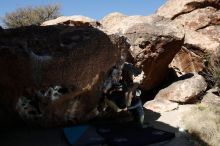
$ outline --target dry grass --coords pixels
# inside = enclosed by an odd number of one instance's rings
[[[220,107],[218,106],[214,106],[202,104],[198,104],[190,110],[183,114],[182,121],[184,127],[196,140],[200,141],[201,145],[214,146],[220,146]]]

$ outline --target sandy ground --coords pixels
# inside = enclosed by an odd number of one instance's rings
[[[178,109],[172,111],[161,113],[155,113],[147,111],[145,112],[146,122],[147,122],[154,127],[158,129],[175,133],[176,136],[172,140],[160,143],[149,145],[152,146],[193,146],[193,142],[191,140],[189,136],[188,136],[184,133],[179,131],[179,127],[180,129],[182,127],[181,120],[182,114],[186,111],[190,109],[190,108],[195,105],[180,105]]]
[[[25,127],[16,127],[12,128],[1,128],[0,133],[0,145],[3,146],[70,146],[67,142],[63,133],[62,128],[48,129],[31,128]],[[183,105],[185,106],[180,106],[179,109],[173,111],[162,113],[157,113],[147,110],[145,112],[145,121],[150,125],[158,129],[160,129],[171,132],[176,133],[176,137],[169,141],[167,141],[150,145],[148,146],[193,146],[189,139],[186,135],[179,133],[178,127],[181,127],[180,117],[182,112],[189,109],[192,105]]]

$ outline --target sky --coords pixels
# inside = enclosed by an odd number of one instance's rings
[[[17,8],[29,6],[36,6],[50,4],[57,3],[61,5],[61,14],[66,16],[77,15],[82,15],[86,16],[99,20],[108,14],[112,12],[120,12],[129,15],[149,15],[154,13],[161,5],[165,3],[166,0],[1,0],[0,7],[0,18],[2,18],[7,12],[11,12],[17,9]]]

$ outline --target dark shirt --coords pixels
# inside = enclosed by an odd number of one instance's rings
[[[112,101],[121,109],[127,108],[126,107],[126,105],[125,94],[123,90],[121,91],[117,90],[113,90],[115,91],[110,92],[108,96],[107,97],[108,99]]]
[[[136,97],[134,97],[131,102],[131,106],[130,106],[126,109],[131,110],[136,108],[140,108],[141,107],[142,109],[142,103],[140,99]]]

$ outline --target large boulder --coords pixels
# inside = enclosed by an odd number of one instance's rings
[[[167,75],[168,71],[168,66],[177,52],[178,52],[183,44],[184,32],[181,26],[174,24],[169,20],[159,16],[153,15],[148,17],[144,16],[126,16],[122,14],[118,13],[113,13],[103,18],[101,21],[104,30],[108,33],[113,34],[118,33],[128,38],[128,42],[129,42],[131,46],[129,50],[128,61],[133,63],[137,67],[143,70],[144,74],[142,83],[141,85],[144,90],[149,90],[158,86],[161,84]]]
[[[56,25],[61,25],[76,26],[88,26],[99,27],[100,25],[101,24],[97,21],[91,18],[84,16],[79,15],[75,15],[73,16],[61,16],[55,19],[49,20],[42,23],[41,26]]]
[[[123,13],[115,12],[113,13],[111,13],[104,17],[100,22],[104,28],[103,28],[106,32],[111,33],[117,33],[121,30],[117,30],[119,29],[118,25],[115,25],[122,21],[126,18],[127,18],[127,15],[121,14]]]
[[[220,1],[218,0],[168,0],[165,4],[158,9],[156,13],[157,15],[162,16],[171,20],[176,24],[180,24],[184,27],[185,31],[185,39],[184,43],[183,48],[175,57],[171,65],[171,66],[176,68],[180,72],[183,74],[191,72],[198,72],[203,70],[205,66],[204,67],[204,62],[206,59],[207,54],[216,54],[216,53],[220,47],[219,33],[220,29],[219,30],[220,20]]]
[[[204,8],[200,8],[193,11],[189,13],[183,14],[173,20],[174,21],[183,25],[185,29],[197,30],[202,29],[210,25],[218,25],[219,23],[219,13],[217,9],[213,7],[206,7]]]
[[[185,77],[182,77],[183,79],[173,83],[167,87],[159,91],[157,95],[156,94],[155,99],[162,99],[169,100],[174,102],[183,103],[188,103],[196,101],[199,96],[206,90],[207,86],[207,84],[204,78],[200,75],[196,74],[191,77],[189,73],[188,75],[185,75]],[[187,77],[186,79],[184,78]],[[189,78],[188,76],[189,74]]]
[[[61,25],[62,26],[49,26],[39,27],[35,26],[13,29],[3,30],[0,37],[0,66],[1,70],[0,74],[1,78],[0,83],[0,105],[8,114],[15,113],[28,122],[38,123],[44,126],[50,126],[81,123],[87,121],[96,116],[97,111],[95,110],[101,94],[100,88],[104,79],[106,72],[119,60],[122,47],[127,47],[123,38],[115,35],[108,36],[101,31],[92,27],[73,27]]]
[[[165,4],[158,9],[156,13],[158,15],[163,16],[167,18],[174,19],[181,15],[189,13],[195,10],[195,9],[202,8],[210,6],[217,8],[219,8],[220,6],[219,0],[180,0],[168,0]]]
[[[155,100],[147,101],[143,106],[143,107],[152,111],[160,113],[171,111],[177,109],[179,105],[177,104],[179,103],[172,102],[168,100],[164,99],[153,99]]]
[[[121,13],[115,12],[113,13],[111,13],[104,17],[100,22],[101,23],[104,30],[106,32],[109,34],[113,34],[117,33],[121,34],[125,34],[126,31],[131,27],[136,24],[145,23],[150,23],[152,24],[158,22],[156,21],[160,21],[164,18],[153,15],[149,17],[147,16],[136,15],[132,16],[128,16]]]
[[[208,90],[206,93],[203,97],[201,103],[206,104],[219,106],[220,104],[220,95],[219,88],[215,88]]]

